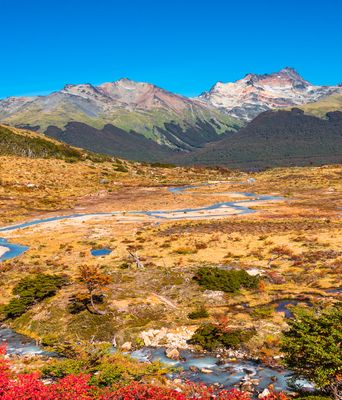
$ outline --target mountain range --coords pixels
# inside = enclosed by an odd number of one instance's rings
[[[218,164],[254,168],[265,167],[266,162],[260,162],[260,157],[268,158],[270,164],[297,162],[300,157],[312,156],[315,163],[326,162],[328,148],[339,149],[339,134],[340,126],[335,113],[331,122],[331,111],[342,111],[342,86],[316,86],[305,80],[292,68],[287,67],[277,72],[269,74],[247,74],[244,78],[232,83],[217,82],[210,90],[194,98],[190,98],[170,92],[149,83],[137,82],[125,78],[95,86],[90,84],[67,85],[62,89],[46,96],[12,97],[0,100],[0,123],[40,132],[69,144],[89,150],[139,161],[163,161],[181,163]],[[292,146],[303,149],[290,161],[285,158]],[[323,154],[316,145],[321,141],[328,144],[322,146]],[[310,117],[298,112],[299,107]],[[335,162],[341,160],[336,153]],[[297,112],[290,112],[295,107]]]
[[[196,99],[192,99],[172,93],[148,83],[136,82],[125,78],[117,81],[94,86],[90,84],[67,85],[61,90],[45,96],[25,97],[11,97],[0,101],[0,120],[11,125],[47,132],[51,127],[63,129],[70,122],[79,122],[101,130],[105,125],[110,124],[127,132],[135,132],[162,145],[174,149],[191,150],[217,138],[220,134],[230,131],[239,129],[241,122],[228,115],[223,114],[214,107]]]

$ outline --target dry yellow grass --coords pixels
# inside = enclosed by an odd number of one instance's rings
[[[313,302],[331,303],[338,300],[338,295],[327,294],[324,289],[341,287],[342,247],[342,223],[341,219],[342,167],[278,169],[253,175],[256,180],[253,184],[232,185],[222,184],[202,188],[180,195],[169,193],[164,186],[223,179],[246,182],[247,174],[229,174],[212,170],[158,169],[136,164],[128,164],[129,170],[126,174],[115,172],[111,163],[97,164],[86,163],[70,164],[60,161],[2,158],[2,189],[8,192],[1,197],[4,223],[10,211],[12,218],[25,219],[62,213],[128,210],[177,209],[189,206],[201,206],[230,199],[240,200],[243,196],[230,195],[222,196],[222,192],[241,192],[272,193],[285,196],[285,201],[252,206],[259,212],[244,216],[230,216],[221,220],[163,222],[158,226],[151,220],[119,222],[117,217],[103,217],[55,222],[2,234],[12,241],[30,246],[30,250],[15,260],[5,263],[0,276],[0,303],[7,303],[13,286],[21,277],[34,272],[67,273],[72,283],[53,298],[37,306],[14,323],[15,328],[40,337],[55,331],[63,338],[78,336],[88,338],[94,335],[99,339],[109,340],[114,331],[126,338],[134,338],[139,331],[153,327],[195,325],[199,322],[189,320],[187,315],[202,304],[206,304],[212,319],[219,313],[227,314],[233,326],[256,326],[265,336],[272,335],[285,326],[282,315],[275,313],[266,321],[256,320],[242,304],[257,308],[278,299],[303,296]],[[226,294],[222,302],[210,302],[204,292],[191,278],[199,266],[206,265],[228,265],[245,269],[256,268],[281,275],[286,283],[278,284],[267,281],[262,290],[253,292],[244,290],[234,295]],[[106,317],[92,316],[85,312],[79,315],[70,314],[67,309],[70,296],[81,288],[77,280],[78,266],[85,264],[101,265],[113,280],[106,293],[106,307],[113,313]],[[294,255],[290,258],[277,258],[269,268],[273,248],[285,245]],[[95,258],[89,253],[92,247],[110,247],[114,252],[103,258]],[[139,271],[129,257],[128,250],[136,251],[146,267]],[[54,205],[46,211],[42,205],[48,195],[55,199]],[[163,297],[173,302],[177,308],[170,308],[162,301]],[[38,186],[33,190],[21,189],[31,182]],[[17,171],[11,173],[17,163]]]

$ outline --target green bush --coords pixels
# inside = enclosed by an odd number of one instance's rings
[[[156,168],[174,168],[178,167],[174,164],[168,163],[154,162],[149,164],[151,165],[149,166]]]
[[[317,388],[332,396],[336,399],[341,388],[342,355],[341,351],[342,339],[342,304],[338,303],[334,307],[306,309],[308,308],[295,307],[292,310],[294,318],[288,320],[289,328],[283,335],[281,350],[284,352],[284,364],[288,367],[293,370],[295,376],[304,377],[308,380],[314,383]]]
[[[195,319],[206,318],[210,316],[205,308],[201,308],[188,314],[188,318],[191,319]]]
[[[274,309],[275,308],[271,305],[267,306],[266,304],[266,306],[262,306],[255,308],[252,309],[251,312],[252,317],[256,319],[265,319],[269,318],[273,315]]]
[[[55,349],[61,354],[69,358],[56,359],[52,359],[47,363],[45,363],[42,369],[42,373],[43,377],[55,379],[62,378],[70,374],[91,374],[91,378],[90,383],[99,387],[108,386],[115,384],[127,384],[135,380],[140,380],[143,376],[150,375],[156,376],[165,374],[170,372],[169,368],[163,366],[160,362],[142,363],[120,353],[110,354],[110,346],[85,342],[81,342],[77,344],[70,343],[65,345],[64,350],[60,347]]]
[[[215,267],[201,267],[197,272],[194,278],[198,283],[200,285],[209,290],[218,290],[226,292],[235,292],[242,287],[252,289],[257,288],[261,278],[249,275],[245,270],[225,270]]]
[[[218,348],[237,348],[242,344],[247,341],[255,334],[255,330],[247,330],[243,331],[238,329],[229,331],[222,330],[219,326],[216,326],[212,324],[204,324],[199,327],[195,332],[192,337],[187,343],[195,345],[200,345],[204,349],[210,351],[214,350]]]
[[[76,375],[85,372],[87,365],[83,360],[71,359],[64,359],[56,361],[49,364],[44,365],[42,372],[44,376],[51,377],[55,379],[60,379],[66,376],[71,374]]]
[[[66,278],[58,275],[39,274],[37,275],[23,278],[13,289],[12,293],[15,297],[8,304],[4,306],[3,310],[6,318],[14,318],[18,317],[26,312],[28,308],[34,304],[54,295],[66,282]]]

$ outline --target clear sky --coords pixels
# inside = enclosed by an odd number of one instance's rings
[[[342,82],[342,0],[336,0],[253,0],[125,0],[0,0],[1,31],[0,42],[0,98],[12,95],[42,94],[59,89],[67,83],[98,83],[116,80],[122,77],[150,82],[175,92],[192,96],[210,88],[217,81],[232,81],[240,78],[249,72],[263,73],[276,71],[286,66],[292,66],[307,79],[316,84],[336,84]]]

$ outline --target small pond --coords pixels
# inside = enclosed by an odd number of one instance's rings
[[[103,248],[99,249],[91,249],[91,255],[99,257],[97,256],[104,256],[108,255],[112,253],[112,250],[111,250],[107,248]]]

